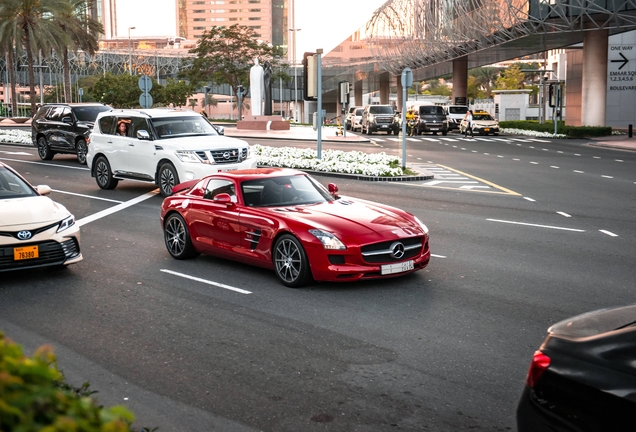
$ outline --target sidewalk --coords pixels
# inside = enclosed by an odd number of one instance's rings
[[[623,150],[629,150],[636,151],[636,136],[631,137],[631,138],[626,135],[614,135],[610,136],[594,138],[588,138],[588,145],[602,147],[613,148]]]

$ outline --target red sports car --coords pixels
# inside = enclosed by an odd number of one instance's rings
[[[167,251],[176,259],[192,258],[201,253],[227,258],[274,270],[285,286],[300,287],[312,281],[350,281],[398,276],[425,268],[430,260],[429,238],[428,229],[417,217],[403,210],[373,202],[337,195],[338,187],[331,183],[327,189],[309,175],[301,171],[289,169],[265,168],[217,173],[198,180],[188,181],[175,186],[172,195],[164,199],[161,210],[161,219]]]

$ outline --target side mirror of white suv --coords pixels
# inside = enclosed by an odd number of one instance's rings
[[[149,133],[145,130],[140,130],[138,131],[137,132],[137,138],[141,140],[151,140]]]

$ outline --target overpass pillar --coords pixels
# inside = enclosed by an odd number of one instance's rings
[[[396,109],[397,111],[401,111],[403,106],[403,88],[401,80],[401,75],[399,75],[394,78],[396,78],[397,90],[397,105]],[[407,97],[408,99],[408,94]]]
[[[387,71],[379,75],[380,83],[380,104],[386,105],[390,103],[389,99],[390,87],[390,75]]]
[[[582,126],[604,126],[606,118],[607,77],[608,53],[608,30],[596,30],[584,32],[583,51],[581,122]]]
[[[363,106],[363,90],[362,81],[359,80],[354,82],[354,106]]]
[[[452,81],[453,85],[452,96],[452,104],[459,105],[468,105],[467,91],[468,83],[467,85],[468,77],[468,60],[467,55],[453,60],[453,64]]]

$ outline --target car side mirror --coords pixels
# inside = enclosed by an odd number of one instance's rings
[[[227,193],[221,193],[217,195],[213,198],[213,202],[218,203],[233,204],[233,202],[231,196]]]
[[[62,118],[62,122],[69,124],[72,124],[73,122],[71,117],[70,116],[66,116]]]
[[[137,138],[141,140],[149,140],[151,139],[149,133],[145,130],[141,130],[137,131]]]
[[[219,134],[220,135],[224,135],[224,130],[226,129],[222,126],[216,126],[216,129]]]
[[[47,185],[39,185],[35,187],[35,188],[39,194],[43,196],[45,195],[49,195],[51,191],[51,188]]]
[[[328,190],[332,195],[336,196],[338,195],[336,195],[338,191],[338,187],[337,185],[333,183],[329,183],[328,186]]]

